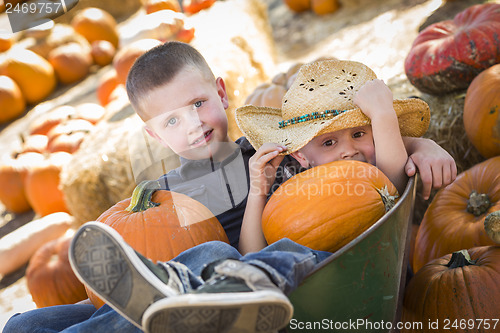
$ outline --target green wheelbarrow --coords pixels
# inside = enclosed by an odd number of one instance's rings
[[[396,332],[405,283],[408,260],[407,256],[416,187],[416,177],[411,177],[403,194],[397,204],[386,214],[372,226],[352,241],[333,254],[308,275],[298,288],[289,295],[294,307],[294,316],[287,328],[288,332]]]

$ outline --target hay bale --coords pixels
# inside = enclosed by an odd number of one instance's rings
[[[130,196],[137,183],[144,179],[155,179],[178,165],[178,159],[173,153],[149,138],[143,131],[143,123],[135,114],[127,100],[119,100],[107,107],[107,119],[98,124],[92,134],[86,138],[68,165],[63,168],[61,175],[61,184],[68,208],[80,224],[95,219],[103,212],[117,202]],[[230,107],[228,111],[230,138],[235,139],[241,135],[234,121],[234,109],[242,104],[244,99],[253,88],[268,78],[268,74],[274,66],[274,57],[273,44],[265,8],[258,0],[235,0],[224,2],[217,2],[214,6],[191,17],[196,36],[192,43],[204,56],[216,75],[224,79],[228,93]]]

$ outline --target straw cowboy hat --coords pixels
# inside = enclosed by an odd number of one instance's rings
[[[239,108],[235,111],[236,121],[239,127],[256,150],[266,142],[274,142],[288,147],[286,154],[299,150],[315,137],[325,133],[336,131],[343,129],[369,125],[371,120],[352,102],[353,96],[364,83],[377,78],[375,73],[368,67],[358,62],[334,60],[325,60],[306,64],[301,67],[293,84],[283,98],[281,109],[248,105]],[[409,136],[418,137],[423,135],[429,126],[430,116],[429,107],[425,101],[415,98],[395,100],[393,105],[397,115],[402,136]]]

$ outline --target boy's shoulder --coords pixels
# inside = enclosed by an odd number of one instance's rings
[[[246,137],[242,136],[243,137],[238,138],[235,142],[240,148],[243,154],[247,154],[249,153],[253,154],[255,151],[255,150]]]

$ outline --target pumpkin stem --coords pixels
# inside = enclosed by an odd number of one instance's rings
[[[484,225],[487,234],[495,243],[500,244],[500,210],[491,213],[485,218]]]
[[[487,212],[487,211],[491,206],[491,202],[487,194],[479,194],[477,191],[473,190],[470,195],[467,204],[467,211],[477,217]]]
[[[470,255],[466,249],[458,251],[457,251],[453,253],[451,258],[449,262],[446,266],[452,269],[467,266],[476,264],[476,260],[472,260],[470,256]]]
[[[126,209],[126,211],[133,212],[138,212],[146,210],[160,205],[159,203],[154,203],[151,199],[154,192],[160,189],[160,185],[158,181],[145,180],[141,182],[134,190],[131,199],[130,205]]]
[[[385,185],[381,190],[377,189],[377,190],[381,197],[385,207],[385,212],[388,212],[395,204],[398,197],[398,195],[392,196],[390,194],[388,190],[387,185]]]

